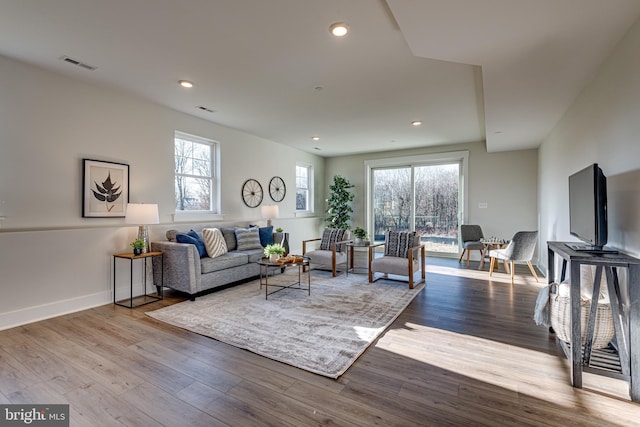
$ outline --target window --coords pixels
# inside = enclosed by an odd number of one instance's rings
[[[375,241],[384,241],[384,230],[416,230],[428,253],[456,257],[459,253],[459,224],[465,219],[468,158],[468,151],[454,152],[371,160],[366,161],[367,223],[369,233],[374,236]]]
[[[179,132],[175,132],[175,201],[176,212],[203,212],[216,213],[218,209],[218,185],[217,181],[218,171],[216,165],[217,143],[213,141]]]
[[[313,170],[311,165],[303,164],[296,164],[296,212],[312,212],[313,210],[312,202],[313,198],[312,192],[313,184]]]

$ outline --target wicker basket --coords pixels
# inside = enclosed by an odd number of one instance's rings
[[[555,294],[550,294],[550,320],[557,337],[563,341],[567,342],[571,342],[571,312],[569,284],[562,283],[556,286],[557,290]],[[596,349],[601,348],[606,348],[615,335],[611,307],[609,303],[600,302],[597,307],[592,348]],[[591,300],[581,296],[581,320],[582,344],[584,346],[589,314],[591,306]]]

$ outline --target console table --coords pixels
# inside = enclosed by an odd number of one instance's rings
[[[548,280],[551,284],[555,278],[555,255],[562,259],[561,283],[565,278],[567,263],[570,270],[571,338],[569,348],[561,341],[564,351],[570,361],[572,386],[578,388],[582,388],[582,371],[624,379],[629,382],[630,397],[635,402],[640,402],[640,260],[622,253],[616,254],[606,254],[576,251],[567,246],[565,242],[548,242]],[[587,339],[583,350],[581,341],[582,333],[581,329],[580,280],[580,269],[582,265],[596,266],[593,301],[597,302],[601,275],[605,273],[615,329],[619,369],[605,368],[590,364],[592,350]],[[623,305],[623,296],[618,277],[619,269],[627,269],[627,291],[625,295],[630,303],[627,310]],[[592,304],[586,337],[592,336],[594,328],[595,304]]]

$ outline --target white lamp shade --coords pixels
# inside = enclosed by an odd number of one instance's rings
[[[125,218],[125,222],[129,224],[136,224],[140,225],[153,224],[159,224],[158,204],[135,204],[129,203],[127,206]]]
[[[269,219],[278,218],[279,213],[278,206],[276,205],[265,205],[261,207],[261,215],[263,219]]]

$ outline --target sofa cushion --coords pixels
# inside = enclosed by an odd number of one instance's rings
[[[224,228],[224,227],[220,229],[222,233],[226,243],[227,249],[229,251],[233,251],[237,249],[237,242],[235,233],[235,229],[230,227]]]
[[[263,227],[259,228],[259,234],[261,245],[261,246],[265,247],[268,245],[274,244],[273,233],[273,226],[269,226],[267,227]]]
[[[258,261],[264,257],[264,250],[262,247],[259,249],[251,249],[243,251],[238,251],[238,252],[247,256],[248,257],[248,261],[249,263],[253,263]]]
[[[241,253],[237,251],[228,252],[215,258],[205,257],[200,260],[201,264],[201,273],[204,274],[243,265],[249,262],[247,253]]]
[[[385,232],[385,255],[402,258],[407,258],[409,248],[413,247],[416,234],[416,232],[400,231],[393,231],[389,230]]]
[[[212,258],[215,258],[227,252],[227,248],[225,240],[222,233],[219,229],[215,228],[204,228],[202,232],[207,255]]]
[[[320,246],[320,250],[332,250],[333,243],[344,241],[347,234],[347,230],[328,228],[324,230]],[[342,252],[342,245],[337,245],[337,252]]]
[[[246,229],[238,228],[235,231],[237,243],[237,250],[240,251],[251,249],[258,249],[262,248],[260,241],[259,232],[259,228],[250,228]]]
[[[187,233],[176,233],[176,242],[181,243],[186,243],[195,245],[201,258],[207,256],[207,252],[205,247],[204,242],[196,232],[191,230]]]

